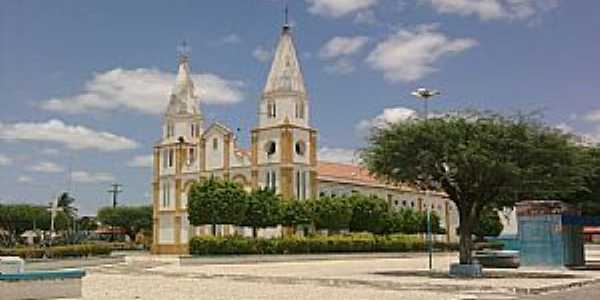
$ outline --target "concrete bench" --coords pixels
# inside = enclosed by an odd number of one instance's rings
[[[66,298],[77,298],[81,297],[81,280],[85,275],[85,271],[80,269],[65,269],[67,270],[49,271],[41,271],[17,273],[6,273],[0,274],[0,299],[5,300],[45,299]]]
[[[476,251],[472,258],[484,267],[489,268],[519,268],[520,262],[519,251],[509,250],[485,250],[481,251]]]

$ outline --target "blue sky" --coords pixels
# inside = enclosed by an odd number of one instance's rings
[[[114,180],[124,184],[123,204],[149,203],[151,168],[147,167],[152,145],[160,134],[161,112],[167,102],[176,66],[176,46],[185,39],[191,48],[191,67],[202,95],[202,109],[208,122],[218,120],[242,131],[239,140],[243,147],[248,143],[248,130],[255,124],[257,103],[268,72],[270,58],[283,22],[282,0],[158,1],[1,1],[0,6],[0,188],[0,202],[46,203],[55,194],[68,188],[67,171],[72,170],[71,188],[83,214],[93,213],[97,207],[110,204],[107,189]],[[420,106],[409,94],[412,89],[422,86],[433,87],[444,92],[431,106],[436,111],[465,108],[490,109],[511,112],[519,110],[541,111],[548,124],[581,134],[594,141],[600,140],[599,69],[600,40],[598,36],[600,3],[596,1],[527,0],[289,0],[290,18],[310,95],[312,124],[319,129],[320,157],[342,161],[351,160],[353,150],[364,146],[364,129],[386,120],[399,120],[420,110]]]

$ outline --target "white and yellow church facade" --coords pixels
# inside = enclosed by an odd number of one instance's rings
[[[163,120],[162,138],[154,147],[153,182],[154,231],[152,251],[158,254],[186,254],[188,241],[193,235],[212,234],[207,226],[196,227],[189,224],[187,214],[187,194],[192,183],[212,177],[235,181],[241,184],[248,190],[264,187],[273,188],[286,199],[300,201],[325,195],[342,196],[357,192],[378,196],[386,200],[395,208],[431,209],[439,215],[447,232],[447,239],[454,241],[458,218],[452,203],[441,194],[420,192],[404,186],[391,185],[378,181],[360,166],[320,161],[317,154],[317,130],[310,125],[309,118],[310,104],[290,26],[284,24],[258,108],[258,123],[252,131],[250,149],[239,149],[234,132],[224,125],[217,122],[206,126],[192,80],[187,55],[181,55],[176,79]],[[218,235],[250,234],[247,229],[228,225],[218,226]],[[270,229],[270,235],[276,234],[281,229]]]

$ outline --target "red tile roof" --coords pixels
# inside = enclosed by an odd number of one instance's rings
[[[398,189],[409,190],[413,190],[405,186],[399,186],[388,184],[377,179],[367,169],[357,165],[323,161],[319,161],[317,166],[318,178],[324,181],[340,182],[352,184]]]

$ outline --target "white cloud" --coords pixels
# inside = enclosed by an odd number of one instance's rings
[[[253,52],[252,54],[254,58],[258,60],[259,62],[264,63],[268,62],[271,58],[273,54],[272,51],[271,51],[266,48],[262,46],[258,46]]]
[[[412,30],[402,29],[388,37],[377,45],[374,50],[370,53],[366,60],[372,68],[383,72],[386,80],[393,82],[403,81],[404,82],[410,82],[418,80],[438,70],[432,65],[444,56],[453,53],[459,53],[469,49],[477,45],[477,41],[466,38],[453,39],[438,31],[436,25],[422,25]]]
[[[136,142],[130,139],[107,132],[95,131],[87,127],[67,125],[60,120],[54,119],[44,123],[24,123],[4,124],[0,123],[0,139],[34,141],[44,141],[62,144],[68,148],[76,150],[91,149],[109,152],[114,151],[134,149],[139,145]]]
[[[47,162],[41,162],[31,166],[27,168],[29,171],[45,173],[58,173],[64,171],[64,168],[61,166],[52,162],[51,162],[45,161]]]
[[[373,25],[378,23],[377,19],[373,10],[364,10],[366,11],[361,11],[357,13],[355,19],[354,17],[354,22],[358,24],[362,24]]]
[[[353,72],[355,68],[353,63],[351,60],[344,58],[334,61],[332,64],[325,66],[325,70],[329,73],[333,73],[345,75],[345,74],[349,74]]]
[[[368,37],[362,36],[346,37],[336,36],[328,41],[321,49],[319,53],[319,57],[328,59],[335,58],[342,56],[352,55],[358,52],[366,45],[368,41]]]
[[[377,0],[305,0],[309,5],[308,11],[313,14],[329,17],[336,18],[344,16],[360,11],[365,10],[377,4]]]
[[[72,179],[74,182],[81,183],[92,183],[111,182],[115,181],[115,179],[113,175],[109,173],[105,173],[101,172],[97,173],[91,173],[84,171],[74,171],[76,172],[72,172]]]
[[[465,16],[476,15],[482,20],[507,19],[527,19],[537,14],[554,8],[559,5],[559,0],[420,0],[420,2],[430,5],[438,12],[444,14],[456,14]]]
[[[238,44],[242,42],[242,40],[240,36],[234,33],[232,33],[225,36],[219,40],[218,44],[225,45]]]
[[[362,133],[366,132],[373,128],[385,128],[389,124],[391,124],[418,118],[418,114],[415,110],[403,107],[397,107],[393,108],[388,108],[384,109],[382,113],[374,118],[373,119],[363,120],[358,123],[356,127],[357,130]]]
[[[5,155],[1,154],[0,155],[0,166],[7,166],[11,164],[12,164],[12,159]]]
[[[41,151],[42,153],[43,154],[51,156],[55,156],[60,154],[60,151],[56,149],[52,148],[46,148]]]
[[[352,149],[338,148],[323,147],[318,150],[317,156],[318,154],[318,160],[322,161],[344,163],[350,163],[355,164],[359,163],[358,151]]]
[[[164,72],[154,69],[147,69],[143,68],[132,70],[118,68],[102,73],[97,73],[92,80],[88,81],[82,91],[75,95],[66,97],[49,99],[42,102],[41,107],[47,110],[74,114],[81,113],[90,113],[106,111],[115,111],[123,108],[146,114],[162,114],[168,104],[169,94],[175,82],[175,74]],[[198,91],[201,102],[209,104],[230,104],[239,102],[244,98],[240,88],[244,85],[239,81],[229,81],[217,75],[207,73],[205,74],[193,74],[192,78]]]
[[[319,56],[323,59],[333,60],[331,64],[326,66],[325,70],[330,73],[348,74],[354,71],[354,65],[350,57],[351,56],[358,53],[365,47],[369,39],[364,36],[345,37],[337,36],[325,43],[319,52]]]
[[[153,155],[139,155],[141,156],[136,156],[132,159],[126,164],[130,167],[140,167],[145,168],[154,166],[153,165]]]
[[[586,113],[583,117],[583,121],[584,120],[588,122],[600,122],[600,109]]]
[[[31,177],[23,175],[24,176],[20,176],[17,178],[17,182],[22,183],[29,183],[33,181],[33,179]]]

